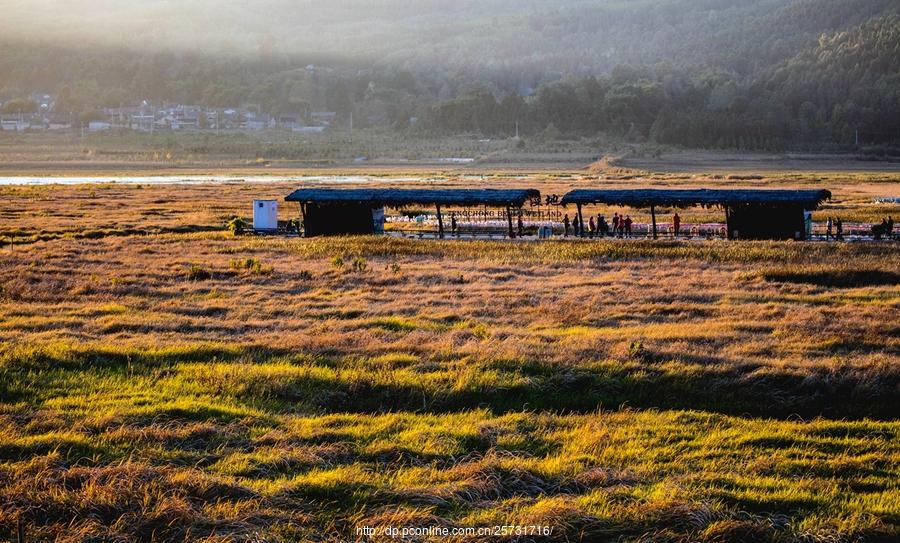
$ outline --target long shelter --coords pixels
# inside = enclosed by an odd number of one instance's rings
[[[288,195],[284,200],[299,203],[304,226],[304,236],[355,234],[370,234],[383,231],[384,207],[401,209],[411,206],[434,206],[436,210],[439,237],[444,237],[444,228],[442,208],[453,206],[481,206],[505,208],[510,237],[514,237],[513,222],[513,209],[521,208],[527,202],[540,199],[540,191],[532,189],[359,189],[301,188]]]
[[[656,207],[674,207],[683,208],[696,206],[724,208],[727,236],[730,240],[738,237],[748,239],[805,239],[807,235],[806,212],[816,209],[820,203],[830,198],[832,194],[826,190],[721,189],[577,189],[567,193],[561,200],[562,205],[575,204],[580,222],[582,215],[582,205],[600,204],[638,208],[649,208],[651,213],[653,238],[657,238]]]

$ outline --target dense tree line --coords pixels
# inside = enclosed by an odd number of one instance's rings
[[[848,31],[821,36],[817,43],[784,61],[747,74],[706,67],[676,67],[667,63],[640,67],[617,66],[609,76],[562,81],[541,86],[534,97],[524,102],[513,94],[498,100],[487,91],[477,91],[432,107],[426,117],[426,127],[439,132],[468,131],[509,136],[516,126],[532,133],[551,127],[565,135],[589,135],[599,132],[615,134],[630,138],[701,147],[754,148],[780,149],[794,145],[822,146],[835,145],[900,143],[900,16],[893,15],[869,21]]]

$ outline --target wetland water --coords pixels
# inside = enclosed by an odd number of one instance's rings
[[[221,183],[257,183],[262,184],[291,182],[333,184],[356,184],[378,182],[418,181],[425,183],[441,180],[436,178],[418,177],[403,178],[389,177],[345,176],[248,176],[226,175],[159,175],[155,176],[71,176],[60,177],[46,176],[0,176],[0,186],[7,185],[69,185],[92,184],[159,185]]]

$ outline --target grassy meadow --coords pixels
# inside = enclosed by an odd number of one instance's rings
[[[235,237],[220,228],[252,198],[283,197],[286,185],[143,187],[111,186],[5,187],[1,237],[15,241],[0,248],[0,540],[15,540],[20,528],[28,541],[364,541],[358,527],[439,527],[550,526],[552,535],[437,538],[433,541],[812,542],[896,541],[900,536],[900,246],[891,243],[675,242],[642,240],[515,242],[409,240],[393,238],[300,239]],[[880,213],[865,207],[862,184],[831,204],[863,218]]]

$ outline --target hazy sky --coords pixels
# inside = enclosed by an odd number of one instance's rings
[[[626,4],[619,0],[189,0],[0,0],[0,39],[72,46],[125,46],[142,50],[171,49],[223,53],[257,54],[263,51],[279,54],[325,55],[353,60],[377,61],[408,68],[431,68],[435,63],[475,69],[502,69],[504,63],[522,61],[533,54],[562,51],[568,58],[582,50],[597,57],[596,41],[607,34],[591,28],[587,34],[558,30],[565,24],[558,22],[549,35],[543,29],[560,10],[597,9],[683,0],[633,0]],[[610,48],[602,46],[601,55]]]
[[[557,4],[579,4],[579,0],[526,0],[522,2],[511,0],[317,0],[87,0],[1,0],[0,28],[7,37],[44,40],[77,39],[97,43],[123,43],[147,46],[253,47],[262,39],[275,39],[282,47],[336,50],[352,45],[361,46],[357,41],[361,36],[379,35],[382,40],[404,40],[410,36],[426,37],[424,29],[442,21],[450,25],[471,22],[493,12],[505,17],[514,6],[548,7]]]
[[[218,53],[324,55],[376,61],[408,68],[461,67],[495,71],[538,63],[550,71],[579,74],[602,72],[619,63],[701,63],[723,52],[722,46],[738,48],[747,43],[777,41],[788,55],[807,43],[806,37],[857,24],[887,8],[898,0],[847,0],[843,10],[831,9],[839,0],[64,0],[0,0],[0,40],[64,44],[74,46],[123,46],[140,49],[177,49]],[[838,19],[829,14],[844,13]]]

